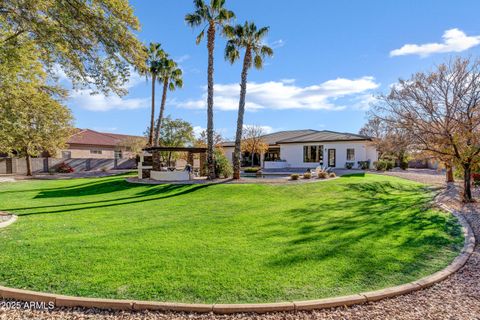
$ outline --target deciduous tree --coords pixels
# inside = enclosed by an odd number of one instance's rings
[[[261,126],[253,125],[249,125],[244,127],[243,131],[242,140],[241,147],[242,145],[242,152],[246,152],[250,153],[251,157],[252,164],[253,166],[254,156],[256,153],[260,155],[268,151],[268,145],[263,138],[265,134],[264,130]]]
[[[450,159],[463,170],[464,177],[463,190],[463,202],[473,202],[471,188],[471,176],[472,170],[480,161],[480,60],[458,58],[439,65],[433,71],[416,73],[408,80],[401,80],[392,87],[390,94],[381,97],[381,103],[377,105],[376,110],[377,115],[392,125],[407,131],[413,138],[416,147],[426,152]]]

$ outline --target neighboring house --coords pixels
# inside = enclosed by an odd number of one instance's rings
[[[265,135],[261,138],[270,146],[268,150],[265,154],[259,155],[254,155],[254,163],[251,163],[251,156],[247,154],[243,154],[243,165],[259,165],[266,169],[305,168],[314,168],[320,165],[322,166],[336,168],[344,168],[347,162],[353,163],[354,167],[358,167],[358,161],[370,161],[371,166],[373,162],[378,160],[378,153],[370,137],[349,133],[343,133],[325,130],[320,131],[307,129],[309,130],[301,130],[283,131]],[[222,144],[227,158],[232,162],[234,147],[234,142],[226,142]]]
[[[131,151],[131,143],[140,139],[145,139],[145,137],[116,134],[99,132],[88,129],[76,129],[76,131],[69,140],[67,144],[67,148],[59,151],[56,155],[49,155],[46,153],[39,157],[32,158],[32,171],[35,173],[41,173],[55,171],[62,164],[66,164],[72,167],[76,172],[83,171],[91,171],[109,169],[132,169],[136,167],[136,153]],[[0,155],[0,174],[26,174],[26,161],[22,158],[10,158],[6,155]]]
[[[145,139],[144,137],[100,132],[88,129],[77,129],[77,132],[68,140],[67,149],[61,150],[57,156],[58,158],[69,159],[73,158],[78,159],[84,159],[88,158],[93,159],[124,159],[133,158],[137,155],[131,151],[128,142],[132,139]]]

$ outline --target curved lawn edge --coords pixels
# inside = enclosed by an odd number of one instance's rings
[[[270,303],[244,304],[195,304],[168,302],[157,302],[130,300],[107,299],[67,296],[6,287],[0,286],[0,298],[24,301],[43,302],[47,303],[52,302],[57,307],[75,307],[137,311],[171,311],[197,313],[207,313],[212,312],[218,314],[245,313],[262,313],[288,311],[302,311],[355,305],[394,297],[429,287],[444,280],[464,266],[474,251],[476,240],[470,225],[464,217],[444,204],[440,204],[439,207],[453,215],[457,218],[462,227],[464,235],[464,245],[459,255],[446,268],[431,275],[405,284],[374,291],[364,292],[358,294],[313,300]],[[17,216],[13,215],[10,219],[0,224],[0,228],[4,228],[13,223],[17,220]]]
[[[16,221],[17,221],[18,217],[19,216],[14,215],[10,215],[10,219],[9,219],[5,221],[0,223],[0,228],[4,228],[12,224]],[[8,217],[8,214],[7,215]]]

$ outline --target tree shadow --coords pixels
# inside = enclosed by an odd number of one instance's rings
[[[123,205],[154,201],[185,195],[211,186],[213,184],[181,185],[166,184],[164,185],[143,185],[131,184],[127,182],[115,180],[116,181],[110,181],[70,188],[67,187],[53,190],[47,190],[39,193],[35,198],[52,198],[75,197],[78,195],[100,195],[120,191],[142,187],[147,189],[137,193],[133,196],[100,200],[85,202],[85,201],[73,203],[57,204],[41,206],[34,206],[3,209],[3,210],[11,212],[26,210],[35,210],[35,212],[21,213],[16,213],[20,216],[26,217],[27,216],[45,214],[64,213],[91,209],[111,207]],[[53,208],[61,208],[57,210],[50,210]],[[49,209],[41,211],[35,209]]]
[[[383,270],[387,266],[392,266],[405,275],[415,275],[420,267],[429,263],[426,259],[430,253],[419,248],[425,247],[434,250],[444,248],[451,250],[459,250],[461,243],[452,243],[451,237],[458,238],[461,234],[461,229],[452,216],[437,215],[426,211],[430,204],[433,195],[422,186],[397,184],[388,182],[363,183],[346,183],[342,192],[346,192],[345,200],[340,202],[321,201],[308,203],[301,207],[280,212],[278,222],[262,226],[259,230],[252,232],[252,236],[271,237],[283,244],[283,248],[280,254],[275,254],[267,263],[269,267],[282,268],[304,263],[306,261],[324,261],[330,259],[336,259],[343,261],[356,261],[353,265],[345,267],[341,277],[356,277],[368,282],[373,275],[368,274],[373,270]],[[379,242],[387,246],[398,254],[378,254],[375,250],[386,250],[376,246]],[[406,251],[414,257],[408,264],[397,256]],[[289,231],[283,228],[287,220],[289,224]],[[375,249],[367,247],[370,244],[375,244]],[[351,194],[351,190],[358,191]]]

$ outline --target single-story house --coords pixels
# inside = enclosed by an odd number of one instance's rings
[[[145,139],[145,137],[100,132],[89,129],[77,129],[75,133],[70,138],[67,143],[67,149],[61,150],[57,156],[58,158],[69,159],[122,159],[134,158],[136,154],[132,152],[129,142],[135,139]]]
[[[263,135],[262,140],[269,145],[268,151],[262,154],[255,154],[252,158],[252,155],[243,153],[242,166],[260,166],[265,169],[308,168],[313,168],[320,166],[335,168],[345,168],[347,163],[353,163],[353,167],[357,169],[359,161],[369,161],[371,167],[373,162],[378,160],[378,153],[370,137],[357,134],[337,132],[326,130],[321,131],[308,129],[306,130],[298,130],[284,131]],[[226,157],[232,162],[234,149],[234,142],[226,142],[222,144]]]

